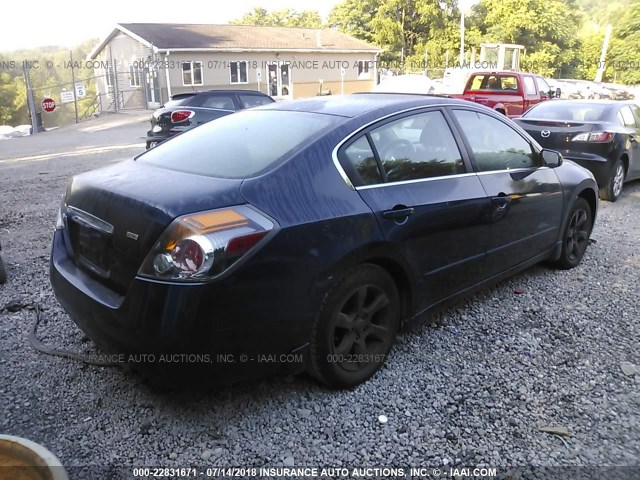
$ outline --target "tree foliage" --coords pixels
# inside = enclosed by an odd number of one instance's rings
[[[260,7],[255,7],[252,11],[248,12],[240,18],[230,22],[231,24],[240,25],[282,26],[293,27],[318,28],[322,26],[322,19],[317,11],[309,10],[298,11],[294,9],[283,9],[270,12],[264,8]]]
[[[615,28],[609,56],[607,72],[610,79],[614,78],[619,82],[627,84],[636,84],[640,83],[640,0],[637,0],[629,6]]]

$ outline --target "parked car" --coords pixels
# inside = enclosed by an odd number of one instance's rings
[[[470,75],[463,93],[458,95],[453,94],[448,96],[455,98],[459,98],[484,105],[510,117],[517,117],[523,113],[532,106],[542,101],[552,98],[556,93],[542,77],[533,74],[507,71],[501,72],[477,72]]]
[[[197,380],[236,381],[267,373],[307,371],[324,383],[337,387],[353,387],[373,375],[383,364],[402,325],[451,301],[544,260],[566,270],[578,265],[586,251],[597,208],[597,186],[590,172],[543,148],[502,114],[472,103],[438,96],[371,94],[329,96],[272,104],[234,114],[195,128],[128,161],[73,177],[67,189],[53,239],[50,278],[60,304],[88,336],[110,351],[154,353],[156,359],[188,353],[188,370]],[[170,364],[160,364],[165,383],[174,377]]]
[[[572,100],[570,101],[557,101],[537,106],[525,113],[517,122],[523,128],[544,147],[554,149],[562,153],[564,157],[573,161],[590,170],[594,175],[600,188],[600,198],[615,202],[621,194],[624,182],[640,178],[640,149],[637,144],[640,137],[640,108],[633,102],[598,100]]]
[[[147,150],[171,137],[184,132],[194,127],[237,111],[274,102],[273,98],[259,91],[247,90],[210,90],[177,94],[161,108],[154,112],[151,119],[151,129],[147,134],[146,144]]]

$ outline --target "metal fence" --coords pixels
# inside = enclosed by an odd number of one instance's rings
[[[62,75],[54,70],[49,71],[24,69],[24,76],[27,93],[28,118],[30,118],[35,132],[81,122],[94,116],[98,116],[105,112],[118,112],[124,110],[157,108],[162,102],[160,89],[157,80],[157,74],[146,69],[123,71],[119,71],[115,68],[107,67],[102,74],[96,75],[92,69],[84,69],[67,71]],[[65,81],[54,81],[59,77],[66,76]],[[71,75],[71,81],[66,79]]]

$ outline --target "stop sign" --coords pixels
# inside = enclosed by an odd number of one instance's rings
[[[42,106],[43,110],[47,112],[51,112],[55,110],[56,106],[56,104],[54,100],[50,98],[44,98],[42,102]]]

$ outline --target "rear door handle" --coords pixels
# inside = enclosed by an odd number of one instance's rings
[[[409,208],[404,208],[388,210],[383,212],[382,215],[384,219],[394,220],[404,218],[412,215],[416,210],[412,207],[407,207]]]

